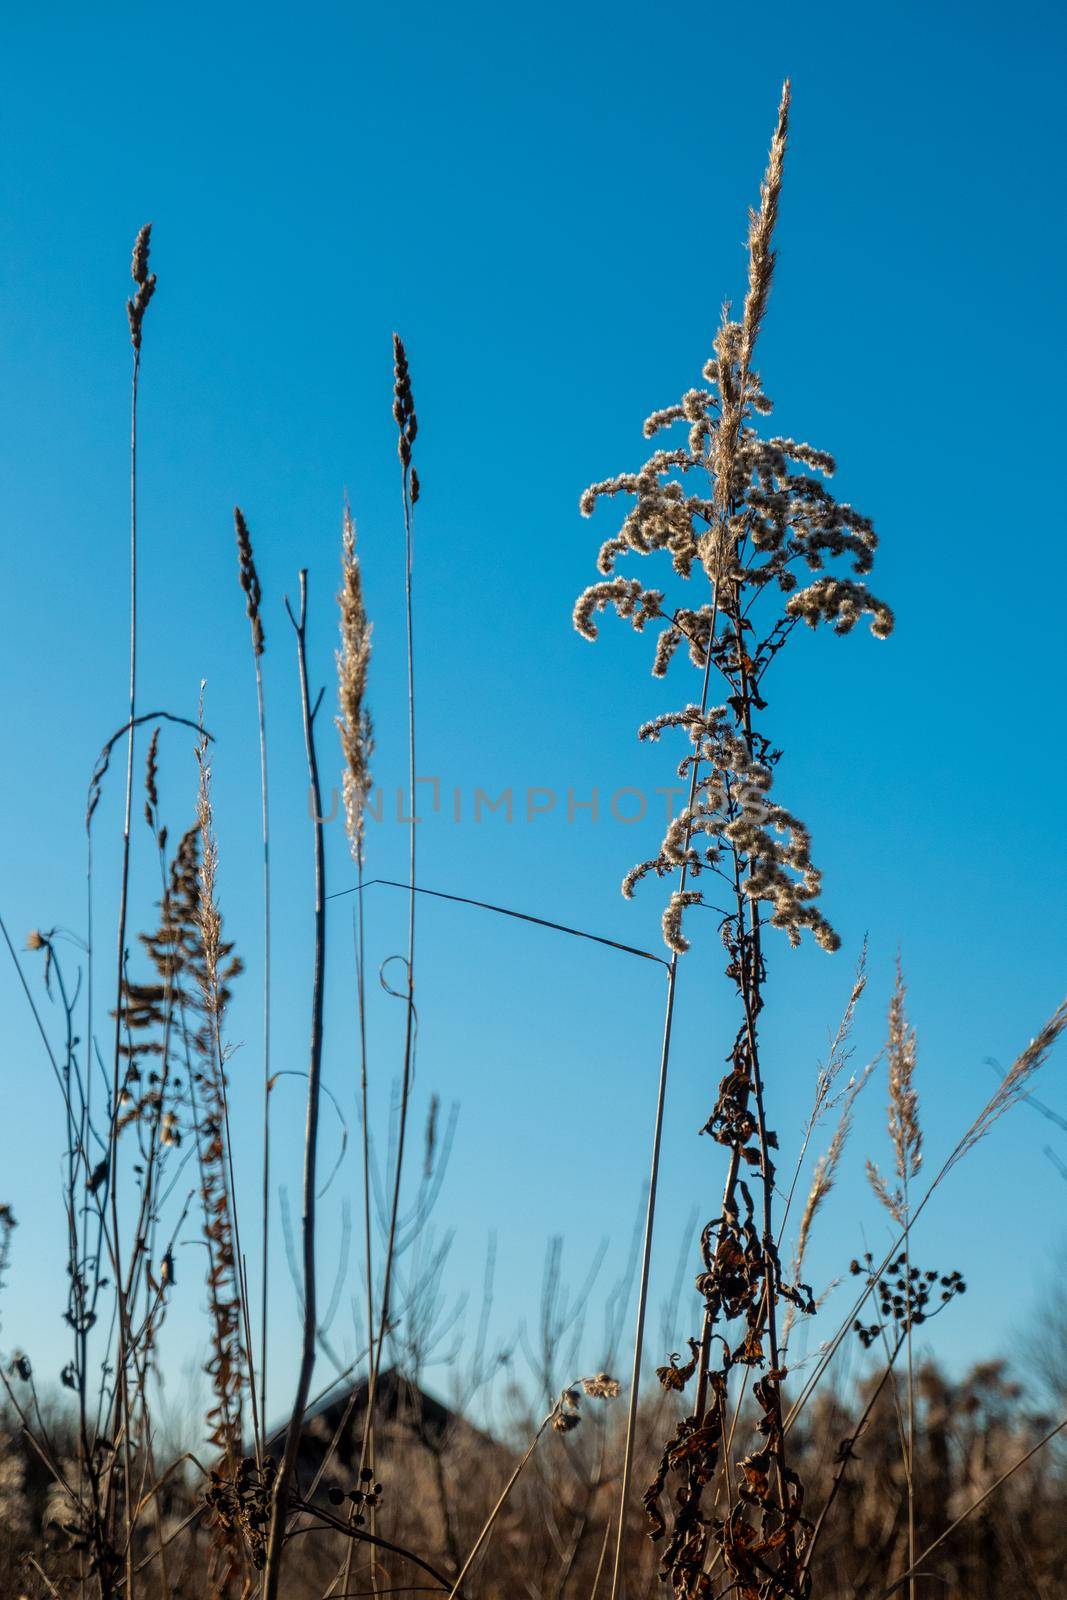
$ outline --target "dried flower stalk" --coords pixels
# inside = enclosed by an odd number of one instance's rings
[[[725,309],[701,386],[647,418],[645,437],[684,427],[683,440],[657,449],[639,470],[597,482],[583,493],[579,509],[589,517],[603,499],[633,498],[619,530],[600,545],[597,581],[578,598],[573,621],[585,638],[596,638],[598,613],[610,607],[641,633],[653,619],[661,624],[653,673],[665,675],[683,640],[701,677],[701,700],[643,725],[639,737],[656,742],[666,730],[682,730],[690,745],[677,770],[689,789],[687,805],[671,820],[657,854],[634,867],[622,885],[626,897],[648,876],[677,880],[662,919],[671,962],[648,1212],[612,1599],[618,1594],[677,960],[690,948],[685,923],[696,906],[714,909],[743,1015],[705,1132],[730,1151],[721,1214],[704,1229],[698,1289],[704,1302],[704,1324],[694,1354],[697,1400],[666,1449],[645,1501],[653,1539],[666,1538],[660,1571],[680,1599],[700,1591],[712,1542],[738,1588],[775,1596],[791,1593],[801,1576],[803,1544],[809,1532],[799,1480],[787,1461],[780,1386],[785,1376],[778,1333],[778,1305],[813,1310],[810,1292],[785,1280],[778,1254],[773,1209],[776,1138],[767,1121],[757,1021],[764,1004],[763,928],[780,928],[795,946],[805,930],[828,952],[840,939],[818,906],[821,884],[807,828],[772,792],[780,753],[760,726],[765,675],[797,623],[828,621],[843,634],[866,612],[877,637],[889,634],[893,614],[859,580],[870,570],[877,541],[870,520],[829,493],[832,457],[790,437],[762,437],[755,424],[773,409],[752,362],[771,291],[790,106],[790,85],[785,84],[758,207],[750,213],[748,289],[740,322]],[[760,1411],[761,1444],[739,1464],[735,1502],[724,1521],[701,1514],[702,1491],[719,1468],[728,1377],[734,1366],[767,1369],[752,1389]],[[668,589],[617,573],[619,558],[666,554],[673,586],[703,574],[711,592],[696,607],[668,601]],[[809,1196],[808,1225],[828,1188],[848,1130],[848,1111]],[[844,557],[856,577],[819,576],[802,588],[796,568],[813,573]],[[661,1504],[669,1476],[675,1479],[670,1537]],[[712,1333],[721,1322],[723,1354],[717,1371],[712,1364]],[[723,704],[709,704],[711,676],[723,684]],[[763,1193],[757,1204],[742,1176],[748,1170]],[[680,1370],[671,1364],[669,1384],[677,1388]],[[728,1330],[740,1318],[742,1337]]]

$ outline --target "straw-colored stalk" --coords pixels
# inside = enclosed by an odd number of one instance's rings
[[[238,557],[239,583],[246,597],[256,688],[260,770],[263,905],[263,1096],[262,1129],[260,1355],[259,1359],[260,1415],[266,1427],[268,1348],[269,1278],[270,1157],[271,1035],[271,891],[267,752],[264,687],[262,662],[265,646],[265,635],[261,614],[262,592],[248,526],[240,507],[234,507],[234,518]]]

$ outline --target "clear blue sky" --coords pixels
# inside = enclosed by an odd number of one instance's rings
[[[311,864],[292,645],[280,598],[311,568],[313,676],[332,691],[340,500],[351,494],[376,630],[372,689],[387,816],[404,773],[402,546],[389,388],[391,329],[408,341],[420,422],[417,598],[420,770],[441,779],[445,806],[420,829],[422,881],[656,946],[658,889],[626,906],[618,879],[659,840],[660,822],[566,821],[565,796],[670,782],[672,751],[637,745],[636,724],[692,693],[681,662],[665,688],[648,677],[648,644],[611,622],[594,650],[570,630],[572,598],[591,579],[599,533],[576,513],[583,485],[642,460],[641,419],[699,379],[723,298],[741,295],[746,204],[755,196],[783,76],[793,75],[794,111],[776,284],[760,357],[779,427],[838,455],[840,492],[873,515],[882,538],[876,584],[898,611],[892,641],[804,635],[771,678],[768,723],[784,747],[782,796],[810,825],[842,954],[774,947],[765,1031],[775,1124],[790,1151],[865,931],[873,970],[856,1057],[877,1049],[897,946],[909,973],[930,1163],[950,1146],[994,1082],[985,1058],[1011,1061],[1064,989],[1062,678],[1063,537],[1054,479],[1063,439],[1062,13],[1051,5],[768,5],[732,13],[642,6],[251,6],[21,8],[5,18],[0,67],[0,329],[3,369],[0,500],[4,539],[2,909],[12,928],[84,923],[82,808],[94,754],[125,715],[128,254],[137,227],[151,217],[159,289],[146,326],[142,426],[142,704],[192,714],[202,675],[214,732],[223,906],[231,932],[258,973],[258,786],[248,634],[235,577],[231,505],[247,510],[265,590],[278,915],[276,1064],[305,1067]],[[418,1121],[433,1091],[463,1107],[437,1225],[455,1229],[454,1283],[477,1291],[488,1227],[499,1235],[498,1328],[536,1321],[544,1240],[563,1231],[567,1272],[577,1280],[602,1235],[624,1254],[644,1178],[662,1012],[658,969],[456,907],[420,906]],[[965,1271],[972,1294],[931,1332],[954,1361],[1002,1350],[1051,1270],[1067,1189],[1041,1151],[1053,1130],[1023,1108],[968,1160],[923,1223],[922,1257]],[[58,1103],[9,966],[4,964],[0,1195],[20,1216],[2,1335],[54,1374],[64,1359]],[[658,1287],[671,1276],[689,1206],[714,1216],[721,1154],[698,1137],[734,1024],[714,937],[686,959],[667,1130]],[[885,1156],[882,1083],[872,1086],[811,1261],[817,1287],[885,1229],[861,1176],[863,1155]],[[260,1036],[255,976],[244,979],[231,1019],[239,1182],[256,1214]],[[350,901],[335,902],[330,933],[326,1073],[354,1125]],[[380,995],[371,1018],[376,1121],[382,1131],[399,1058],[401,1007]],[[562,797],[552,817],[470,820],[474,790],[550,786]],[[163,737],[163,805],[175,833],[190,819],[196,778],[186,737]],[[169,1329],[176,1360],[201,1349],[199,1266],[187,1250]],[[297,1192],[301,1084],[278,1088],[277,1172]],[[375,955],[401,948],[402,908],[381,889],[367,903]],[[99,814],[100,885],[116,859],[121,783],[112,782]],[[370,872],[404,876],[404,829],[372,830]],[[323,1274],[335,1263],[342,1194],[357,1198],[351,1161],[326,1201]],[[139,830],[134,923],[150,918],[153,862]],[[328,830],[331,888],[352,881],[338,823]],[[279,1253],[276,1327],[295,1333],[293,1297]],[[1039,1091],[1067,1112],[1067,1060],[1058,1060]],[[99,937],[109,952],[115,905],[102,890]],[[293,1368],[288,1347],[274,1360],[280,1406]],[[336,776],[338,755],[324,717],[323,758]],[[1001,1288],[1007,1257],[1017,1267],[1011,1304]],[[597,1312],[582,1360],[599,1360]]]

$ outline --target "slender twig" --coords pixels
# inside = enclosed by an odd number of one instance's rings
[[[131,1600],[135,1591],[132,1561],[132,1484],[130,1442],[131,1422],[127,1384],[128,1313],[123,1297],[118,1205],[118,1115],[121,1063],[121,1042],[131,841],[131,825],[136,719],[138,594],[138,530],[137,425],[143,315],[155,286],[155,278],[147,272],[150,223],[140,230],[134,250],[132,274],[138,285],[137,295],[128,302],[132,349],[130,436],[129,709],[123,835],[117,938],[117,969],[108,1182],[111,1219],[111,1244],[118,1315],[115,1398],[122,1430],[126,1492],[127,1548],[126,1583]]]
[[[404,1547],[376,1535],[372,1535],[364,1529],[342,1521],[318,1505],[309,1504],[306,1500],[293,1498],[294,1508],[306,1513],[332,1529],[350,1538],[399,1555],[435,1579],[451,1600],[458,1596],[462,1600],[461,1591],[427,1561]]]
[[[294,617],[288,599],[285,606],[295,631],[306,754],[315,810],[313,825],[315,892],[314,968],[303,1187],[303,1332],[300,1369],[282,1462],[274,1484],[263,1588],[264,1600],[278,1600],[289,1497],[294,1473],[315,1358],[316,1334],[315,1226],[317,1143],[323,1038],[323,1007],[325,964],[325,873],[320,784],[308,683],[306,649],[307,571],[300,572],[300,618]]]
[[[405,1032],[394,1180],[384,1261],[382,1291],[360,1455],[360,1469],[365,1468],[374,1418],[382,1353],[389,1316],[412,1076],[416,1021],[414,978],[416,915],[416,742],[413,583],[414,539],[414,506],[419,496],[419,482],[411,461],[411,447],[417,430],[406,355],[402,341],[394,333],[394,417],[398,425],[405,552],[405,604],[409,785],[409,874],[407,944],[407,986]]]
[[[576,1380],[563,1390],[543,1418],[526,1450],[515,1466],[460,1569],[450,1589],[448,1600],[455,1600],[460,1593],[462,1584],[475,1560],[491,1534],[497,1520],[516,1483],[533,1455],[537,1445],[547,1428],[562,1416],[569,1399],[577,1389],[582,1380]]]
[[[268,786],[264,694],[261,658],[257,652],[255,659],[260,762],[262,834],[263,850],[263,934],[264,956],[263,992],[263,1116],[262,1147],[262,1228],[261,1247],[262,1269],[260,1347],[260,1413],[262,1425],[266,1430],[268,1324],[270,1179],[271,1018],[270,1013],[271,981],[271,918]]]
[[[906,1581],[910,1582],[927,1558],[964,1522],[977,1510],[1009,1479],[1049,1442],[1067,1428],[1067,1417],[1065,1417],[1007,1469],[950,1524],[921,1554],[913,1565],[878,1596],[878,1600],[889,1600]]]
[[[893,1374],[895,1362],[900,1352],[903,1336],[899,1336],[894,1351],[887,1353],[887,1360],[883,1374],[869,1396],[867,1403],[851,1435],[840,1443],[837,1460],[838,1464],[825,1502],[819,1514],[805,1549],[801,1564],[801,1572],[807,1572],[810,1568],[815,1550],[833,1504],[842,1485],[849,1463],[854,1457],[854,1447],[861,1437],[876,1404],[886,1384]]]
[[[610,1543],[612,1528],[612,1519],[609,1515],[606,1521],[603,1541],[588,1600],[596,1600],[598,1590]]]
[[[261,589],[247,523],[239,507],[234,507],[234,517],[239,559],[239,582],[245,594],[256,686],[260,771],[263,903],[263,1095],[261,1221],[261,1273],[259,1408],[262,1426],[266,1430],[268,1322],[270,1184],[270,1153],[271,1035],[270,1012],[271,984],[271,921],[268,780],[264,685],[262,663],[265,639],[260,611]]]
[[[620,1591],[627,1510],[632,1473],[644,1338],[666,1093],[670,1057],[679,955],[675,949],[669,963],[656,1109],[654,1120],[650,1174],[639,1283],[630,1390],[627,1412],[623,1465],[620,1483],[615,1547],[610,1600],[617,1600]],[[680,879],[680,892],[684,892],[687,880],[691,821],[698,777],[698,761],[694,759],[691,766],[687,824],[682,852],[683,862]],[[700,701],[701,715],[707,711],[713,644],[718,611],[718,600],[716,592]]]
[[[911,1271],[910,1232],[908,1228],[904,1243],[905,1267],[907,1283],[906,1330],[907,1447],[906,1478],[908,1551],[908,1564],[913,1573],[909,1581],[909,1600],[916,1600],[916,1588],[914,1571],[916,1560],[915,1432],[915,1381],[913,1351],[913,1291]],[[902,1174],[903,1214],[907,1221],[909,1209],[909,1163],[905,1157]]]
[[[520,911],[469,897],[439,891],[416,885],[413,892],[486,910],[593,942],[669,967],[670,963],[664,958],[651,952],[619,942],[609,938]],[[354,893],[361,895],[364,891],[377,885],[398,888],[412,893],[412,884],[381,878],[375,878],[361,883],[354,888],[335,892],[327,897],[331,899]]]
[[[373,1278],[369,1111],[368,1095],[366,1017],[364,899],[360,891],[354,923],[356,974],[356,988],[360,1049],[360,1070],[359,1081],[362,1140],[361,1144],[366,1288],[366,1306],[369,1370],[373,1372],[375,1365],[374,1292]],[[344,1583],[346,1593],[351,1582],[354,1545],[350,1544],[346,1552]],[[363,891],[363,853],[361,840],[357,858],[358,888]],[[373,1419],[367,1431],[367,1451],[372,1461],[375,1453]],[[376,1532],[375,1507],[371,1506],[371,1534]],[[372,1585],[376,1586],[376,1569],[372,1569]]]
[[[957,1141],[882,1260],[868,1275],[866,1284],[832,1338],[827,1343],[810,1375],[784,1421],[784,1430],[787,1434],[807,1404],[863,1307],[896,1256],[927,1205],[950,1172],[989,1130],[993,1123],[1023,1095],[1025,1085],[1043,1064],[1053,1046],[1067,1027],[1067,1003],[1065,999],[1057,1008],[1005,1075],[997,1089]]]

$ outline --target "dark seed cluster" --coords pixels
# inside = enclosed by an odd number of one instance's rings
[[[360,1472],[360,1486],[345,1490],[335,1486],[327,1491],[328,1498],[333,1505],[340,1506],[346,1504],[350,1506],[350,1519],[353,1524],[360,1525],[365,1521],[365,1512],[376,1507],[381,1503],[383,1488],[381,1482],[375,1480],[373,1469],[365,1466]]]
[[[394,392],[393,415],[399,429],[398,452],[406,476],[410,470],[410,492],[412,506],[418,501],[420,488],[417,472],[412,467],[412,447],[416,438],[418,425],[415,410],[408,362],[404,345],[400,335],[393,333],[394,361]]]
[[[273,1456],[266,1456],[260,1469],[254,1457],[244,1457],[231,1477],[215,1470],[211,1474],[211,1486],[204,1498],[219,1525],[228,1530],[240,1532],[246,1544],[252,1565],[261,1571],[266,1561],[266,1531],[269,1526],[274,1483],[277,1473],[277,1465]]]
[[[156,275],[148,271],[150,240],[152,224],[147,222],[140,230],[135,241],[131,265],[131,274],[138,287],[134,296],[126,301],[132,342],[135,353],[140,351],[142,339],[142,326],[145,313],[156,287]]]
[[[942,1276],[937,1269],[922,1269],[909,1265],[907,1256],[902,1252],[878,1279],[875,1287],[882,1321],[866,1325],[856,1318],[852,1327],[865,1348],[869,1348],[891,1322],[899,1338],[910,1327],[919,1326],[942,1310],[953,1298],[966,1292],[966,1283],[958,1270]],[[867,1274],[871,1281],[874,1277],[873,1256],[868,1251],[861,1260],[852,1259],[849,1270],[854,1275]]]
[[[246,597],[247,611],[252,630],[254,655],[258,657],[263,654],[265,639],[260,613],[262,593],[254,560],[250,535],[245,518],[240,508],[235,506],[234,517],[239,563],[239,583]]]

